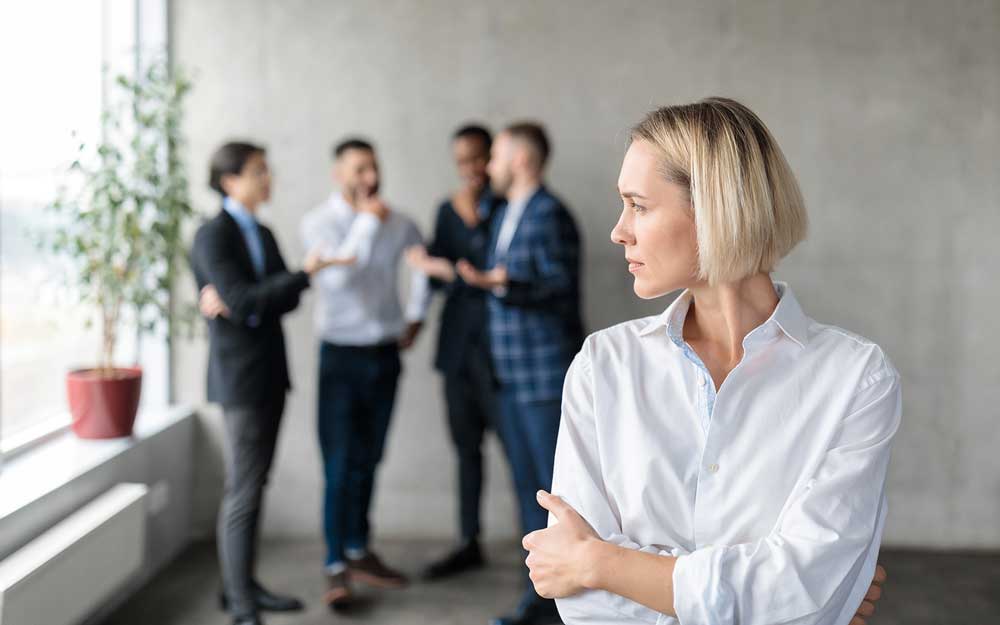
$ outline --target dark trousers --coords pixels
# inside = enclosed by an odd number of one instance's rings
[[[264,487],[272,464],[285,397],[283,392],[278,397],[258,406],[224,406],[226,473],[224,493],[217,524],[217,546],[224,588],[230,602],[230,611],[236,616],[253,614],[255,610],[252,596],[258,524]]]
[[[482,486],[484,479],[482,444],[486,430],[496,421],[498,412],[496,388],[488,347],[476,341],[467,347],[461,365],[445,373],[444,382],[448,421],[451,438],[458,456],[457,479],[459,487],[459,522],[461,537],[465,542],[478,539],[481,529],[480,515]]]
[[[556,444],[561,413],[561,403],[559,399],[536,402],[518,402],[512,389],[500,388],[501,406],[498,431],[510,464],[520,513],[522,535],[545,528],[548,521],[548,512],[538,504],[536,494],[539,489],[550,490],[552,481]],[[528,575],[528,568],[524,567],[527,588],[521,602],[522,609],[529,604],[547,601],[538,596]]]
[[[369,511],[374,485],[376,469],[381,459],[392,412],[401,365],[396,344],[368,347],[339,346],[324,342],[320,349],[318,420],[319,440],[323,459],[325,483],[323,510],[323,526],[327,549],[326,565],[343,561],[345,549],[367,549],[370,530]]]

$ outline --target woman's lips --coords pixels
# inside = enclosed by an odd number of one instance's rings
[[[627,259],[629,272],[634,273],[644,266],[644,264],[639,262]]]

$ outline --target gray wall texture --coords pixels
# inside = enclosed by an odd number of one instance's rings
[[[800,179],[812,220],[811,236],[778,268],[812,316],[868,336],[884,346],[904,377],[905,424],[897,439],[889,486],[891,513],[885,542],[898,546],[1000,548],[1000,379],[997,275],[1000,225],[1000,3],[993,1],[700,2],[608,1],[298,1],[175,0],[172,19],[175,60],[198,73],[185,125],[197,205],[208,215],[219,205],[205,185],[208,154],[223,140],[242,136],[266,143],[276,176],[274,199],[266,217],[293,263],[302,257],[296,229],[301,215],[330,192],[328,151],[333,140],[356,132],[372,138],[380,150],[389,201],[429,229],[436,204],[455,184],[447,136],[461,121],[481,120],[495,127],[526,116],[546,123],[556,146],[548,180],[574,210],[586,239],[586,319],[591,329],[662,310],[667,301],[641,302],[633,295],[621,252],[607,237],[620,209],[614,189],[628,127],[654,106],[721,94],[743,100],[768,123]],[[405,361],[405,376],[377,492],[376,527],[381,534],[448,537],[455,533],[454,464],[444,423],[439,377],[430,368],[434,322]],[[318,535],[321,480],[315,434],[316,344],[311,327],[312,295],[286,323],[295,380],[268,502],[266,532],[271,535]],[[486,501],[487,537],[513,537],[516,527],[506,468],[492,440]],[[209,434],[198,456],[198,526],[209,532],[220,486],[217,415],[202,423]],[[181,342],[178,377],[183,400],[203,403],[205,345]]]

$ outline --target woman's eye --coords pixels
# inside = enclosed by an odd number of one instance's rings
[[[645,207],[641,206],[637,204],[633,204],[632,207],[633,211],[637,213],[641,213],[645,211]]]

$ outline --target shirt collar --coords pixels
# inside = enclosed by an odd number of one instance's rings
[[[538,185],[528,193],[518,200],[516,201],[508,201],[508,212],[522,212],[530,202],[541,189],[541,185]]]
[[[766,334],[768,328],[775,324],[787,336],[803,348],[808,340],[808,320],[787,283],[775,281],[774,285],[779,298],[778,305],[767,320],[748,334],[746,338],[762,333]],[[665,311],[648,322],[639,332],[640,336],[646,336],[664,327],[672,342],[679,346],[683,343],[683,327],[692,297],[690,290],[684,290]]]
[[[496,198],[492,191],[488,182],[481,191],[477,200],[477,212],[480,218],[484,221],[490,217],[496,202]]]
[[[352,213],[353,209],[348,202],[341,191],[333,191],[329,197],[328,203],[335,213]]]
[[[223,208],[237,223],[243,229],[256,227],[258,223],[252,213],[238,201],[226,195],[223,200]]]

